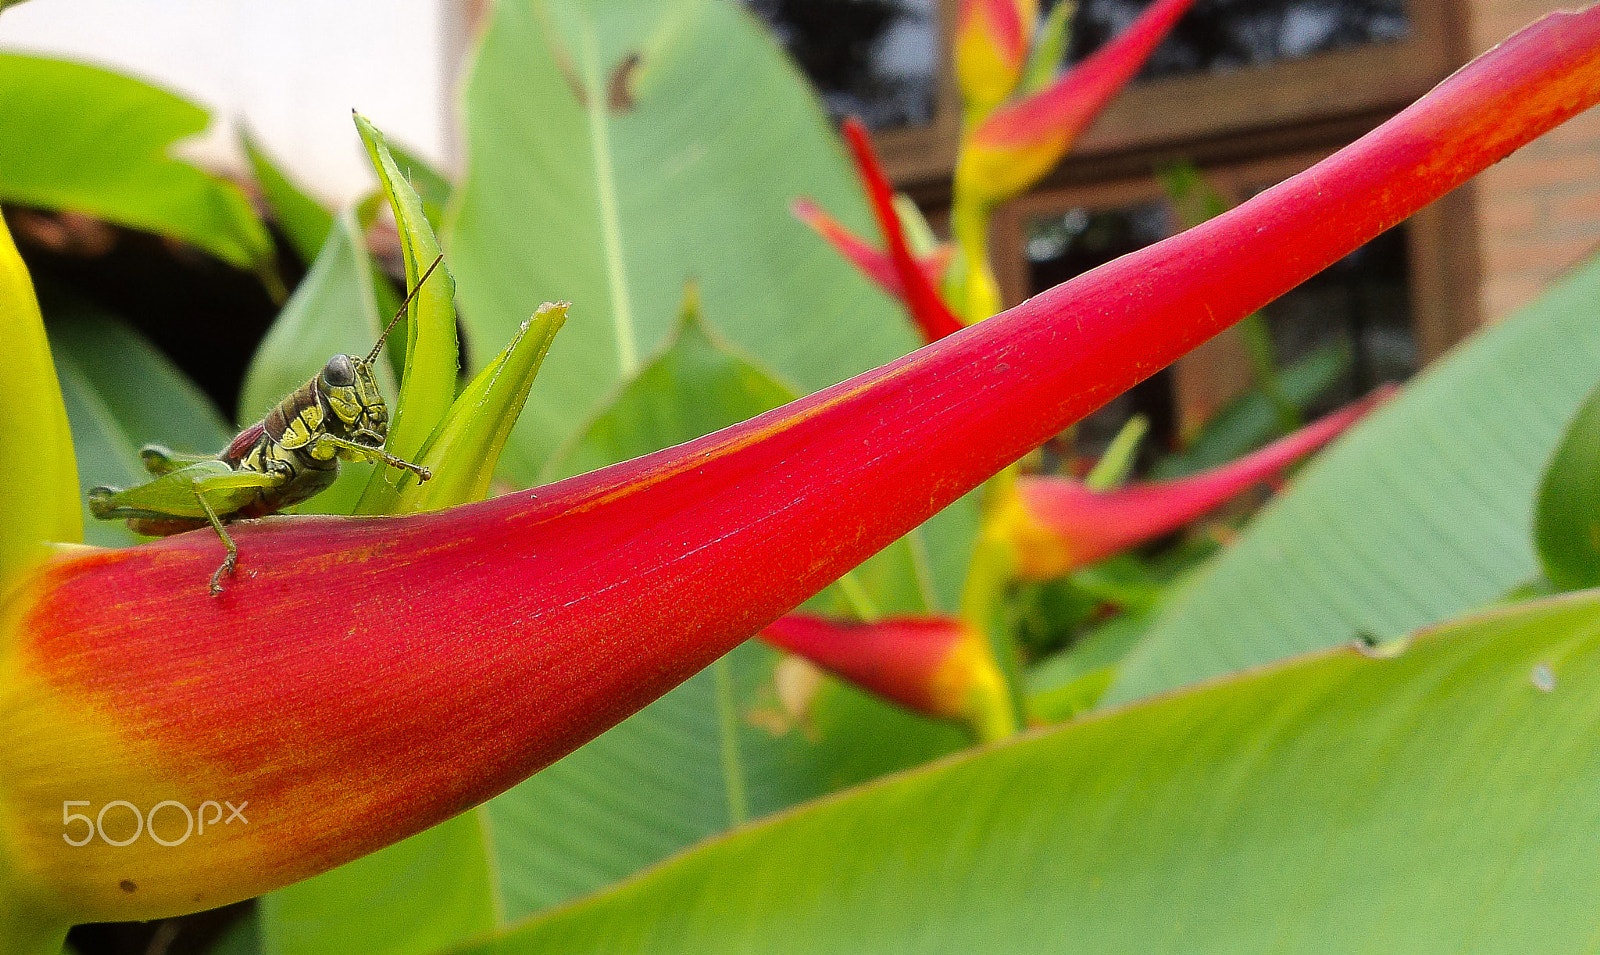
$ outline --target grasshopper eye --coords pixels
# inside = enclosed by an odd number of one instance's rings
[[[322,372],[321,377],[328,385],[336,387],[349,387],[353,385],[355,380],[353,361],[349,355],[339,354],[329,359]]]

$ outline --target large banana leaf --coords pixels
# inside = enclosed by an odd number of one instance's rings
[[[1533,501],[1541,473],[1569,419],[1600,375],[1600,264],[1599,260],[1580,270],[1534,305],[1481,335],[1435,366],[1308,468],[1290,491],[1272,503],[1203,579],[1180,596],[1123,665],[1105,701],[1113,704],[1285,656],[1345,641],[1358,634],[1386,637],[1456,615],[1500,597],[1539,572],[1531,544]]]
[[[823,801],[690,852],[643,876],[458,953],[837,953],[1462,952],[1569,953],[1596,949],[1594,899],[1600,891],[1600,748],[1600,596],[1590,592],[1444,627],[1392,660],[1337,649],[1103,714]]]
[[[448,246],[476,359],[485,357],[481,342],[502,343],[542,301],[572,301],[573,307],[507,453],[522,460],[512,477],[533,484],[550,457],[667,338],[685,282],[694,279],[718,333],[771,369],[793,392],[807,393],[911,350],[915,338],[895,306],[789,216],[789,203],[809,195],[855,228],[870,228],[866,210],[818,104],[792,66],[743,6],[724,0],[507,0],[496,5],[468,83],[465,120],[469,166]]]

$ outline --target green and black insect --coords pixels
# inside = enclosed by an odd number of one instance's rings
[[[238,560],[238,548],[224,525],[231,520],[269,515],[314,496],[332,484],[339,471],[339,459],[376,461],[411,472],[424,482],[432,476],[427,469],[399,459],[384,448],[388,430],[388,409],[373,374],[373,365],[388,334],[402,318],[418,290],[441,261],[441,256],[422,275],[370,353],[363,358],[342,354],[333,356],[315,377],[280,401],[262,420],[241,432],[216,456],[181,455],[154,444],[141,448],[141,459],[154,480],[124,490],[99,485],[88,492],[89,511],[100,519],[125,519],[133,531],[148,536],[166,536],[211,525],[224,543],[227,556],[210,578],[210,593],[220,596],[223,578],[233,574]]]

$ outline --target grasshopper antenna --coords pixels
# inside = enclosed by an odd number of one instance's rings
[[[411,303],[428,278],[442,261],[442,254],[439,254],[408,293],[394,317],[380,336],[371,352],[364,358],[364,363],[369,364],[375,361],[387,337],[400,320],[406,313]]]

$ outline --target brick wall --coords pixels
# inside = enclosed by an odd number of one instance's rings
[[[1600,251],[1600,110],[1591,110],[1527,146],[1478,177],[1469,195],[1478,228],[1479,314],[1484,321],[1494,322],[1530,301],[1571,266]],[[1546,0],[1461,0],[1469,56],[1485,51],[1522,26],[1555,9],[1577,4]]]

